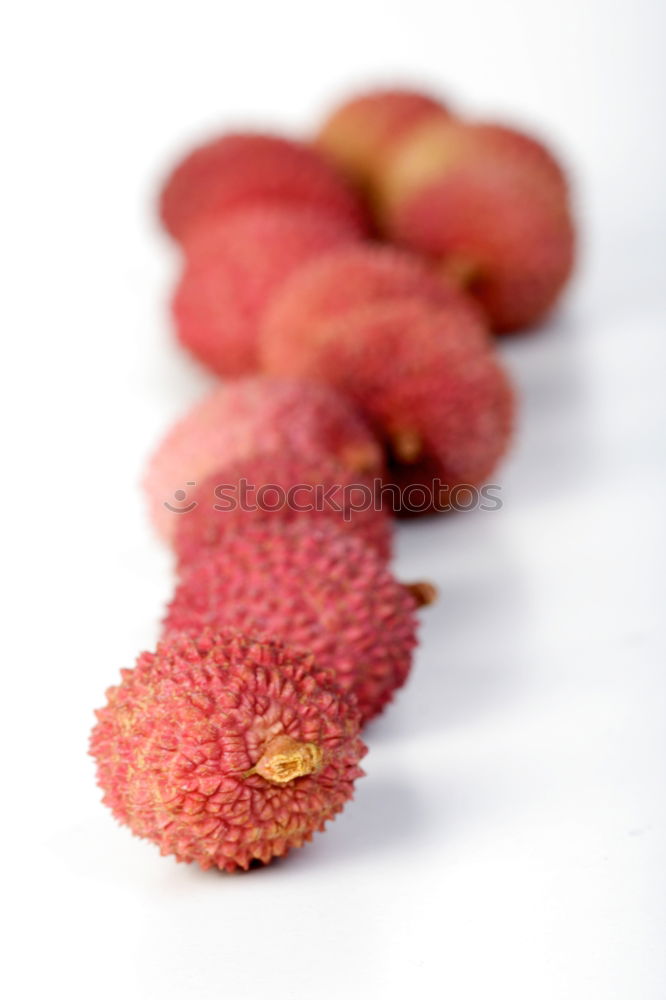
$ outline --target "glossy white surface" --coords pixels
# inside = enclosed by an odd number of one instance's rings
[[[417,3],[259,4],[33,4],[14,9],[4,43],[8,179],[3,182],[3,290],[5,475],[3,564],[8,577],[3,655],[3,900],[8,910],[7,996],[163,1000],[450,997],[454,1000],[662,1000],[665,993],[664,781],[666,692],[664,626],[665,390],[663,13],[655,2],[587,3]],[[85,749],[93,710],[120,669],[154,641],[160,610],[170,591],[169,558],[149,533],[137,484],[144,457],[172,418],[202,391],[207,379],[170,345],[163,303],[176,264],[149,217],[153,187],[169,155],[217,122],[254,120],[305,128],[326,101],[362,80],[388,76],[432,79],[479,111],[509,114],[554,136],[578,174],[585,240],[578,282],[546,330],[501,345],[522,397],[518,441],[502,472],[503,510],[400,526],[397,567],[402,577],[430,577],[441,587],[441,602],[424,614],[423,640],[410,686],[367,734],[371,750],[354,805],[312,846],[248,877],[220,877],[175,864],[116,825],[101,804]]]

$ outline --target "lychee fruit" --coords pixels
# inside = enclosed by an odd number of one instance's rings
[[[425,123],[392,152],[380,176],[377,189],[380,228],[397,243],[427,255],[443,274],[459,282],[484,308],[496,332],[516,330],[532,325],[550,310],[565,285],[573,266],[575,237],[565,175],[553,155],[537,141],[514,130],[491,124],[475,124],[452,120]]]
[[[193,150],[178,163],[166,180],[160,196],[160,214],[164,227],[177,241],[184,242],[202,225],[206,225],[240,207],[259,202],[308,206],[360,228],[365,228],[365,213],[358,198],[334,169],[315,149],[294,140],[260,133],[230,133],[218,137]]]
[[[287,277],[302,264],[335,247],[358,239],[358,231],[347,218],[321,213],[308,206],[274,204],[253,206],[237,211],[198,231],[197,236],[189,241],[182,274],[172,302],[173,315],[179,340],[196,358],[218,374],[235,376],[253,371],[257,368],[256,343],[259,325],[266,307]]]
[[[507,377],[486,340],[484,328],[472,311],[450,305],[444,308],[413,298],[374,304],[345,313],[342,317],[312,326],[308,342],[298,341],[292,346],[287,336],[265,341],[265,367],[274,373],[298,375],[321,379],[343,391],[359,407],[386,445],[394,481],[399,490],[391,497],[395,511],[403,514],[428,512],[450,508],[452,492],[464,487],[475,488],[487,480],[507,446],[512,423],[513,394]],[[422,486],[418,493],[405,489],[409,486]]]
[[[359,538],[331,523],[307,521],[278,525],[260,524],[238,534],[227,533],[222,543],[200,559],[183,567],[176,593],[165,617],[165,632],[231,627],[259,636],[271,636],[313,653],[319,665],[333,669],[338,685],[356,695],[364,722],[378,713],[407,678],[416,641],[416,607],[423,602],[423,591],[414,592],[394,579],[381,557]]]
[[[254,376],[219,385],[191,409],[167,434],[150,460],[143,480],[155,526],[164,538],[172,537],[179,519],[191,508],[191,491],[223,465],[263,453],[298,452],[302,457],[330,455],[355,471],[372,473],[382,468],[382,448],[354,406],[333,388],[308,380]]]
[[[277,354],[297,352],[301,343],[307,353],[313,330],[325,322],[342,318],[351,311],[373,305],[414,298],[453,308],[460,313],[470,313],[470,321],[467,325],[471,336],[488,339],[481,310],[451,282],[447,282],[419,256],[393,247],[371,243],[361,243],[340,247],[310,261],[291,275],[276,294],[267,308],[262,326],[260,353],[272,364],[272,358]]]
[[[359,536],[386,560],[390,557],[392,526],[388,514],[381,509],[376,480],[351,470],[335,459],[325,454],[302,457],[294,453],[284,452],[278,454],[256,455],[226,465],[201,483],[192,494],[193,509],[180,517],[174,536],[174,547],[181,565],[195,560],[208,550],[226,544],[229,535],[247,530],[263,523],[270,525],[306,520],[318,523],[323,519]]]
[[[442,102],[424,93],[407,89],[379,89],[353,97],[333,110],[318,133],[315,143],[342,171],[367,190],[371,188],[387,156],[399,144],[418,126],[427,121],[449,118],[449,112]]]
[[[362,773],[358,764],[366,749],[359,737],[359,714],[353,698],[344,694],[310,656],[273,641],[259,641],[229,632],[218,634],[206,631],[197,636],[169,635],[153,653],[141,653],[133,670],[123,670],[121,683],[107,691],[107,704],[96,713],[98,720],[91,737],[91,753],[97,760],[98,782],[115,817],[137,835],[155,841],[163,855],[175,855],[177,860],[226,870],[247,869],[254,860],[266,863],[305,843],[352,798],[354,782]]]

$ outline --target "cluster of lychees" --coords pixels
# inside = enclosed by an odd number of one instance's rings
[[[149,463],[145,484],[155,524],[177,554],[178,582],[155,654],[145,653],[108,693],[90,742],[105,800],[118,819],[180,860],[232,870],[279,856],[310,839],[350,799],[364,749],[359,728],[383,709],[407,678],[416,641],[416,609],[434,598],[431,585],[398,583],[389,572],[391,519],[380,503],[351,504],[351,489],[374,499],[377,482],[397,488],[401,514],[445,509],[453,489],[480,487],[492,472],[508,443],[513,415],[512,389],[494,350],[492,334],[532,326],[551,308],[571,272],[574,239],[566,180],[554,157],[534,139],[501,125],[467,121],[428,96],[406,91],[383,91],[355,98],[335,111],[311,144],[260,134],[226,134],[193,151],[171,173],[160,196],[161,219],[184,253],[182,273],[172,304],[179,341],[213,372],[228,377],[171,430]],[[249,483],[271,490],[271,499],[250,506],[215,503],[218,491]],[[292,490],[324,489],[326,506],[295,504]],[[412,506],[409,487],[428,499]]]

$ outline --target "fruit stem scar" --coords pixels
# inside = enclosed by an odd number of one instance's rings
[[[438,595],[437,588],[431,583],[427,581],[419,581],[404,585],[416,601],[418,607],[428,606],[436,601]]]
[[[467,290],[473,289],[481,277],[481,268],[479,262],[470,255],[460,252],[449,254],[441,266],[442,273],[462,289]]]
[[[256,773],[271,782],[278,784],[285,784],[297,778],[316,772],[321,766],[323,754],[322,749],[315,743],[306,743],[295,740],[285,734],[281,734],[272,738],[266,745],[258,762],[247,774]]]
[[[423,449],[423,443],[421,437],[417,432],[407,429],[394,431],[390,438],[391,448],[393,453],[398,460],[404,463],[409,464],[415,463],[421,456]]]
[[[378,468],[379,462],[377,449],[374,445],[368,444],[364,445],[358,443],[357,445],[349,446],[344,449],[341,456],[342,461],[355,472],[361,474],[374,472]]]

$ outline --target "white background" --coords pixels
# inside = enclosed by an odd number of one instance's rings
[[[519,0],[500,2],[175,3],[17,3],[2,28],[2,246],[3,566],[7,579],[2,657],[2,903],[7,906],[5,996],[224,1000],[450,996],[454,1000],[662,1000],[666,996],[664,838],[665,681],[664,604],[665,119],[663,54],[666,20],[657,0]],[[215,127],[246,123],[305,130],[336,97],[360,84],[395,78],[431,83],[475,112],[509,117],[550,135],[576,176],[584,245],[577,283],[547,330],[501,345],[522,394],[520,427],[512,455],[502,472],[504,510],[401,526],[397,567],[402,577],[431,577],[441,588],[441,603],[427,612],[412,682],[389,713],[368,730],[367,772],[353,804],[317,843],[264,870],[229,878],[174,864],[118,826],[100,803],[86,746],[93,709],[139,649],[151,646],[171,584],[169,558],[150,534],[137,484],[144,458],[173,417],[202,392],[207,379],[170,345],[164,303],[176,262],[153,222],[151,202],[160,173],[182,145]]]

